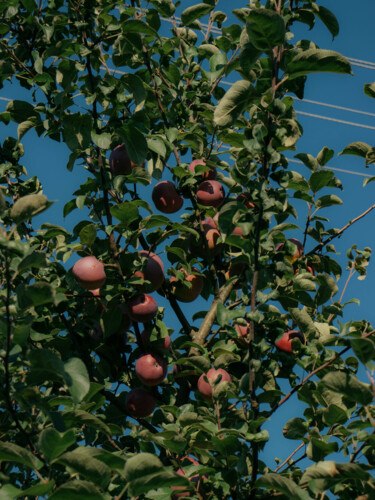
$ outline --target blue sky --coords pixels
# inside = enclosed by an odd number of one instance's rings
[[[31,175],[38,175],[50,200],[57,200],[54,206],[38,218],[38,222],[51,222],[62,225],[71,230],[82,217],[82,213],[77,210],[64,221],[62,217],[62,206],[73,197],[72,193],[87,176],[86,171],[76,166],[71,174],[65,168],[70,150],[63,144],[46,139],[38,138],[34,132],[30,132],[21,140],[26,150],[22,161]],[[340,33],[334,41],[326,28],[319,21],[310,33],[304,26],[298,29],[295,39],[304,38],[311,39],[322,48],[335,50],[348,57],[375,63],[375,32],[372,27],[375,16],[375,1],[367,0],[355,3],[351,0],[325,0],[322,4],[335,12],[340,24]],[[375,174],[375,166],[365,169],[363,160],[350,156],[337,157],[338,153],[350,142],[361,141],[373,145],[375,130],[299,115],[299,120],[304,130],[303,138],[297,144],[298,151],[315,155],[325,146],[335,149],[336,154],[329,166],[364,174]],[[373,69],[353,66],[354,76],[320,74],[308,76],[304,98],[363,111],[375,113],[375,100],[363,95],[363,84],[375,81],[375,64]],[[341,227],[367,209],[375,201],[375,183],[362,187],[364,177],[348,173],[336,172],[344,187],[344,192],[337,192],[344,202],[342,206],[330,209],[326,213],[335,228]],[[353,280],[343,300],[355,297],[360,300],[360,306],[354,305],[349,306],[345,315],[345,321],[365,318],[375,324],[374,295],[372,289],[375,278],[375,267],[370,264],[366,281]],[[344,270],[346,263],[345,251],[355,242],[360,249],[366,246],[375,247],[375,210],[347,231],[340,240],[336,240],[336,248],[341,254],[337,257]],[[296,415],[298,402],[295,397],[275,414],[276,418],[268,428],[272,436],[280,436],[280,450],[273,449],[264,457],[271,466],[274,455],[283,459],[298,443],[284,440],[281,436],[281,429],[288,419]],[[375,116],[369,116],[298,101],[296,110],[375,127]],[[2,98],[29,99],[27,93],[16,85],[6,83],[0,94]],[[217,8],[229,13],[229,9],[244,7],[246,2],[221,0]],[[184,311],[188,316],[205,307],[203,300],[184,306]],[[16,135],[16,126],[6,127],[0,124],[0,141],[9,135]],[[172,328],[179,328],[173,313],[168,311],[165,316],[165,322]],[[301,205],[297,224],[304,228],[305,208]],[[290,168],[303,172],[304,166],[292,163]],[[6,101],[0,100],[0,111],[5,109]],[[151,199],[151,188],[148,187],[144,194]],[[195,1],[184,1],[184,6],[193,5]],[[338,284],[341,288],[346,278],[345,274]],[[157,295],[158,305],[166,305]],[[292,158],[293,153],[289,152],[287,157]],[[310,250],[308,243],[306,251]]]

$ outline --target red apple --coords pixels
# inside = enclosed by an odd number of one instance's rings
[[[294,238],[289,238],[288,241],[294,244],[297,248],[293,256],[287,256],[288,260],[292,263],[293,263],[304,254],[304,248],[302,244],[299,240]],[[284,245],[284,243],[280,243],[276,246],[275,251],[279,251],[283,249]]]
[[[162,181],[155,185],[152,194],[152,199],[157,209],[161,212],[170,214],[179,211],[183,204],[183,199],[178,193],[176,189],[174,184],[170,181]]]
[[[145,265],[143,270],[137,270],[134,274],[135,277],[138,277],[151,282],[153,291],[161,287],[164,281],[164,265],[161,259],[155,253],[144,250],[138,252],[140,257],[147,258],[147,262]],[[145,288],[138,285],[136,287],[140,289]]]
[[[305,272],[310,272],[314,277],[315,275],[315,270],[310,265],[306,265],[303,269],[296,268],[294,272],[294,275],[298,275],[300,271]]]
[[[215,180],[216,178],[216,169],[210,166],[210,170],[206,172],[202,172],[201,177],[205,180]],[[206,165],[206,163],[204,159],[195,159],[189,164],[188,168],[190,172],[195,173],[196,167],[198,165]]]
[[[150,343],[150,331],[146,329],[141,332],[141,334],[142,342],[144,347],[147,347]],[[169,350],[171,346],[171,339],[169,335],[161,339],[159,339],[155,342],[161,343],[162,347],[166,350]]]
[[[164,379],[167,373],[167,365],[163,358],[156,354],[147,353],[149,354],[145,354],[138,359],[135,366],[135,370],[137,375],[139,379],[144,385],[149,386],[154,386],[160,384]]]
[[[232,380],[229,374],[225,370],[220,368],[216,370],[216,369],[212,368],[205,374],[201,375],[198,381],[198,390],[204,399],[208,400],[212,400],[212,395],[215,388],[223,382],[228,381],[226,382],[231,382]],[[213,385],[216,380],[221,374],[221,380],[217,385]],[[205,379],[207,376],[208,382]]]
[[[109,160],[110,168],[113,176],[122,175],[127,175],[131,173],[133,169],[140,166],[144,168],[145,162],[141,165],[135,164],[130,158],[124,145],[122,144],[118,146],[111,152]]]
[[[197,195],[197,200],[201,205],[206,206],[218,207],[222,202],[224,200],[225,194],[222,184],[214,180],[207,180],[202,182],[198,188]]]
[[[296,330],[291,330],[293,331],[288,331],[283,334],[279,339],[275,341],[275,344],[278,349],[284,352],[291,353],[293,353],[292,345],[292,341],[294,338],[298,338],[301,343],[305,345],[306,344],[306,340],[303,334],[300,332]]]
[[[104,270],[104,266],[96,257],[92,256],[88,256],[82,258],[75,263],[72,270],[74,276],[79,285],[84,288],[90,290],[94,290],[103,286],[106,279],[106,275]]]
[[[199,465],[199,462],[191,457],[187,456],[181,458],[181,463],[182,467],[179,468],[176,472],[179,476],[186,476],[186,471],[183,467],[184,465],[195,465],[195,466]],[[182,498],[186,498],[191,496],[191,492],[187,491],[173,494],[172,499]],[[197,486],[199,482],[200,478],[198,474],[189,478],[189,480]],[[174,491],[185,490],[184,486],[173,486],[170,488]],[[190,464],[188,462],[188,461],[192,463]]]
[[[191,287],[189,287],[182,282],[178,282],[172,286],[171,292],[175,296],[178,301],[189,303],[187,302],[192,302],[199,296],[202,291],[204,282],[202,276],[197,275],[193,274],[188,274],[187,271],[181,268],[180,271],[184,271],[185,277],[185,281],[191,283]],[[175,277],[171,277],[170,282],[171,284],[177,281]],[[199,272],[195,267],[192,271]]]
[[[156,406],[154,397],[146,390],[143,388],[139,387],[134,389],[133,389],[126,395],[125,404],[126,409],[130,415],[135,418],[144,418],[151,415]]]
[[[138,322],[144,322],[151,321],[157,313],[158,307],[157,303],[154,298],[147,294],[140,294],[130,300],[127,305],[127,312],[131,320]]]
[[[237,324],[235,325],[235,329],[237,330],[239,338],[245,338],[248,336],[249,330],[249,323],[246,325],[241,325]]]

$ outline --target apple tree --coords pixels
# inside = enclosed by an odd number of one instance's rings
[[[340,28],[332,11],[312,0],[251,1],[231,13],[220,11],[219,0],[191,3],[169,0],[117,2],[106,0],[3,0],[0,5],[0,83],[15,82],[29,98],[11,101],[0,115],[2,127],[17,125],[17,134],[0,141],[0,322],[1,389],[0,498],[99,499],[143,498],[159,500],[186,497],[204,499],[369,499],[375,497],[373,380],[374,330],[366,319],[344,322],[344,307],[336,281],[344,273],[335,258],[335,242],[362,214],[357,214],[340,230],[329,224],[330,207],[340,204],[341,181],[327,167],[335,152],[326,145],[316,157],[308,153],[296,154],[306,167],[302,175],[288,162],[303,131],[294,109],[294,97],[303,98],[307,74],[317,72],[352,73],[347,58],[304,39],[293,44],[293,29],[301,22],[312,28],[319,18],[334,37]],[[80,220],[67,229],[54,223],[48,189],[22,160],[24,134],[36,134],[41,142],[63,141],[69,154],[66,167],[72,184],[72,198],[64,201],[63,216]],[[293,417],[284,423],[283,437],[295,441],[296,451],[286,458],[280,439],[271,439],[266,427],[288,403]],[[365,277],[371,249],[348,249],[348,273]],[[374,162],[374,149],[363,143],[351,143],[343,152]],[[85,168],[87,181],[73,186],[75,171]],[[366,85],[366,94],[375,98],[375,84]],[[279,460],[265,460],[265,449]],[[297,219],[297,208],[307,216]]]

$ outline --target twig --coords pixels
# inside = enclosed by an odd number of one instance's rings
[[[25,66],[16,55],[13,50],[9,49],[4,41],[0,41],[0,43],[11,56],[33,79],[35,76],[30,69]]]
[[[212,28],[212,21],[214,13],[214,11],[219,1],[220,0],[216,0],[215,2],[215,6],[214,7],[211,11],[209,17],[207,29],[204,39],[204,41],[208,41],[207,40]]]
[[[354,274],[355,270],[354,265],[354,261],[350,270],[349,274],[344,286],[340,297],[338,303],[341,304],[341,303],[347,287],[351,279]],[[329,324],[330,322],[334,316],[334,315],[335,314],[331,313],[328,318],[327,321]]]
[[[298,452],[305,444],[306,443],[302,442],[285,460],[276,468],[274,472],[276,473],[280,469]]]

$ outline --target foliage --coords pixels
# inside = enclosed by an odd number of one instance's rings
[[[170,0],[122,3],[105,0],[4,0],[0,5],[0,82],[15,81],[28,91],[29,101],[13,100],[0,115],[1,122],[18,124],[18,137],[3,140],[0,152],[0,306],[2,407],[0,455],[0,498],[102,499],[129,498],[169,499],[176,487],[187,488],[191,497],[220,499],[325,498],[326,491],[341,499],[374,498],[373,384],[360,380],[359,369],[373,370],[375,354],[372,326],[365,321],[340,322],[345,305],[339,297],[337,282],[342,273],[332,241],[355,222],[355,218],[340,230],[330,227],[327,208],[342,203],[336,193],[342,184],[326,166],[334,154],[327,146],[317,155],[297,154],[306,167],[307,176],[292,170],[284,153],[293,151],[303,131],[297,119],[292,95],[302,98],[308,73],[323,71],[350,74],[350,63],[339,53],[322,49],[309,39],[292,44],[292,31],[296,22],[313,26],[318,17],[335,37],[339,29],[334,13],[312,1],[255,1],[234,11],[237,21],[230,25],[214,0],[189,6]],[[45,221],[51,204],[37,177],[28,175],[21,161],[23,154],[22,137],[32,129],[45,140],[64,141],[70,153],[67,169],[85,168],[89,176],[64,206],[64,216],[84,207],[89,215],[70,231],[49,222],[35,228],[34,215]],[[142,287],[150,289],[148,280],[133,274],[146,266],[136,253],[141,247],[162,256],[167,278],[157,293],[165,298],[182,326],[174,330],[163,321],[163,307],[149,325],[151,347],[144,347],[138,323],[124,324],[123,309]],[[130,389],[142,385],[135,375],[135,362],[148,348],[154,349],[173,367],[163,384],[149,388],[158,408],[147,418],[131,418],[125,399]],[[275,446],[263,425],[296,393],[306,410],[285,424],[284,437],[298,441],[304,461],[290,459],[275,468],[261,460],[260,451]],[[76,283],[70,270],[77,257],[92,255],[105,264],[106,282],[97,298]],[[191,288],[180,268],[204,277],[201,308],[189,319],[173,295],[167,274]],[[179,216],[160,215],[151,202],[151,185],[162,179],[173,180],[185,204]],[[197,204],[195,195],[203,174],[211,168],[217,169],[217,180],[225,186],[226,198],[218,209]],[[205,401],[196,389],[197,379],[211,368],[225,368],[233,382],[217,383],[212,401]],[[128,175],[112,176],[108,152],[124,143],[131,160],[139,166]],[[355,245],[348,252],[349,280],[356,271],[364,279],[371,249],[358,250]],[[286,330],[299,329],[308,342],[293,341],[294,355],[275,350],[274,343]],[[218,213],[219,236],[215,252],[210,252],[202,221]],[[363,157],[368,165],[375,162],[374,148],[358,141],[347,146],[342,153]],[[297,199],[306,202],[308,214],[304,228],[295,225]],[[307,250],[295,260],[296,245],[285,236],[292,229]],[[185,478],[177,473],[184,457],[193,455],[199,463],[184,465]],[[158,341],[173,333],[173,350],[162,350]],[[187,169],[191,157],[207,160],[193,172]],[[249,327],[247,334],[239,340],[235,324]],[[367,84],[364,93],[375,98],[375,84]],[[222,83],[227,76],[236,82],[228,90]],[[325,459],[337,451],[341,461]],[[201,34],[201,19],[209,21]],[[242,271],[229,272],[239,263]],[[198,475],[199,483],[186,480]]]

